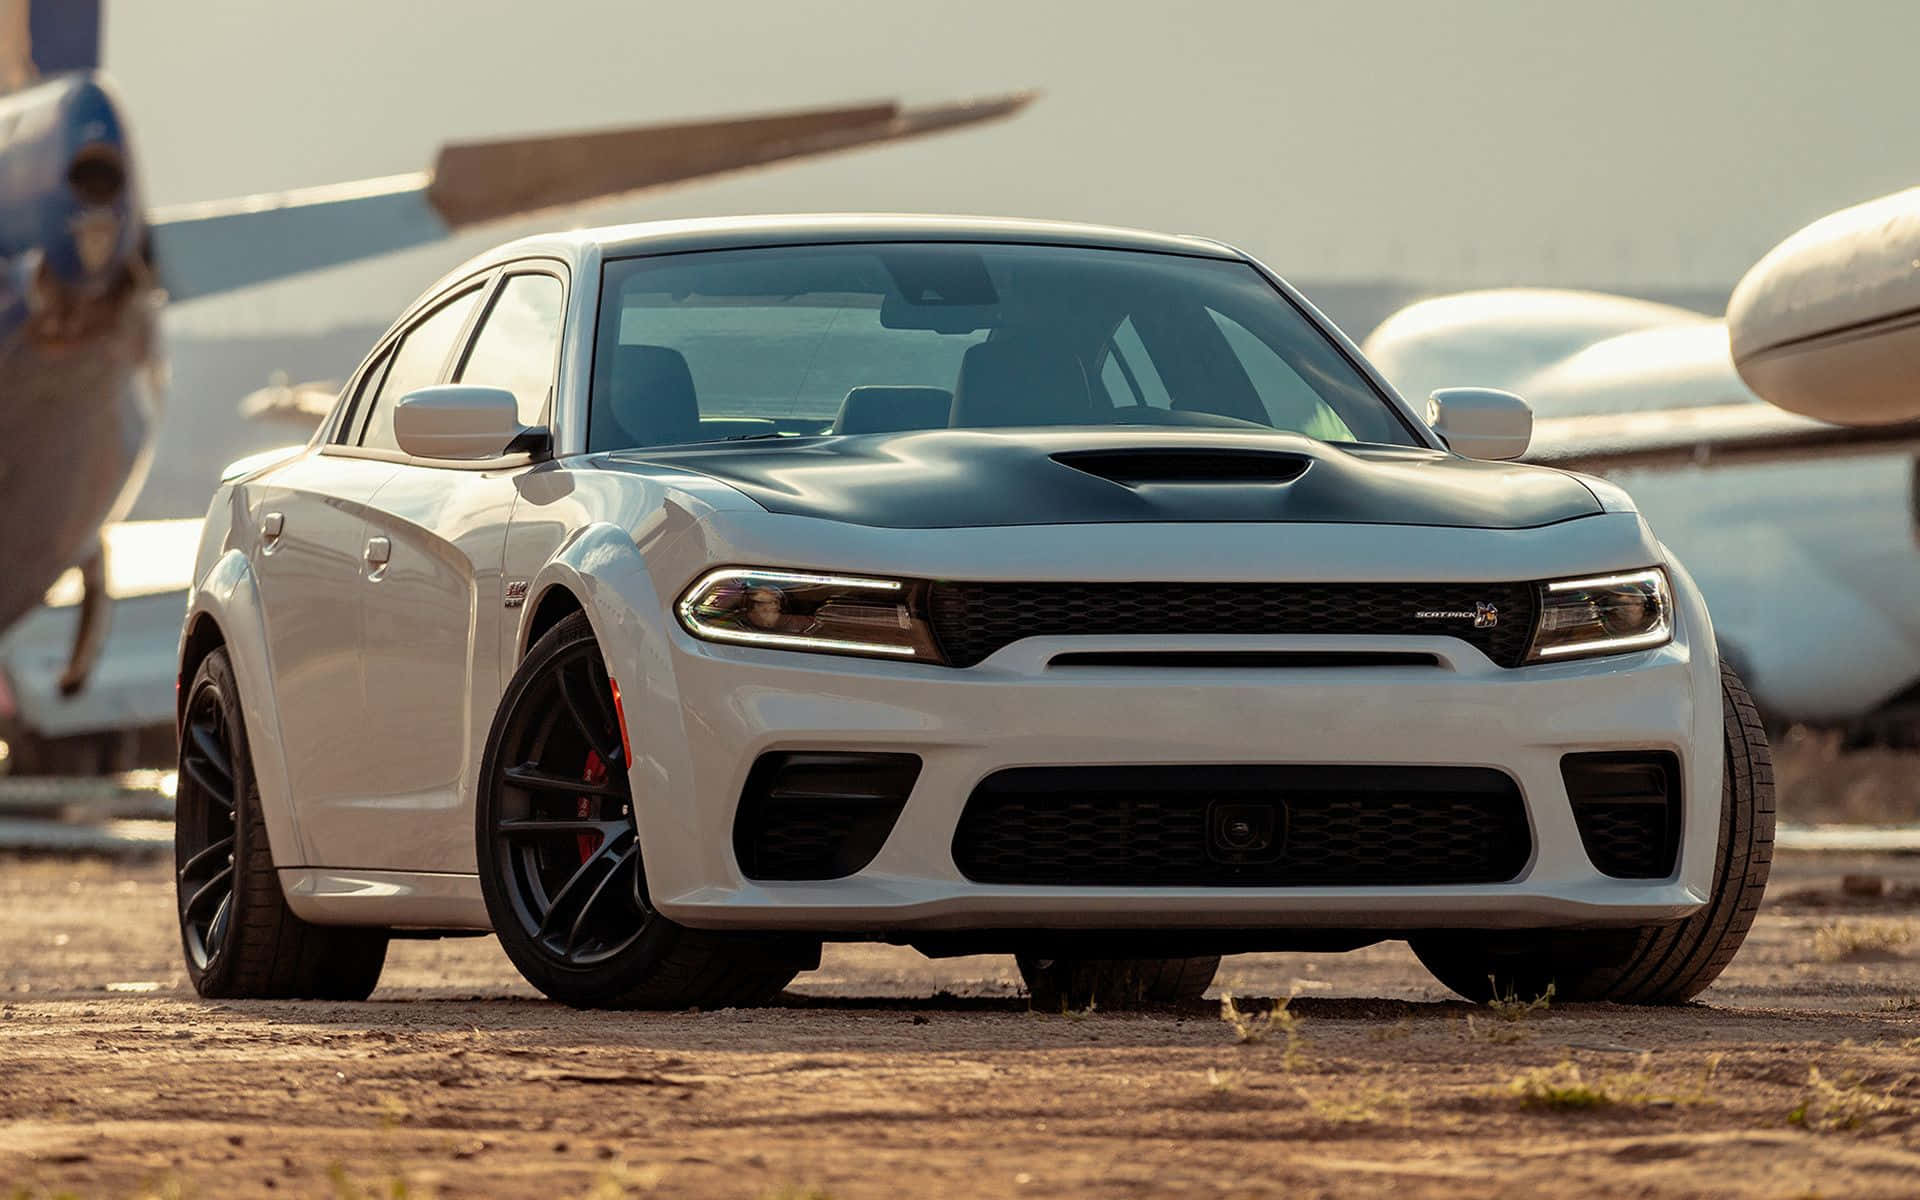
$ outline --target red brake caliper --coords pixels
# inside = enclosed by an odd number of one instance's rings
[[[590,784],[597,785],[605,783],[608,773],[606,765],[596,752],[589,748],[583,774],[584,781]],[[590,832],[576,835],[581,864],[585,864],[600,844],[601,838],[599,834]],[[582,795],[577,798],[577,816],[583,820],[593,818],[593,797]]]

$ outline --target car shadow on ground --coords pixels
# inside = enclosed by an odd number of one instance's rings
[[[827,996],[787,993],[767,1007],[746,1009],[587,1012],[535,998],[471,993],[388,995],[358,1003],[310,1001],[202,1001],[186,993],[140,998],[171,1010],[170,1020],[187,1019],[210,1038],[329,1043],[343,1036],[404,1043],[476,1035],[511,1054],[513,1045],[597,1046],[611,1053],[656,1051],[785,1053],[862,1052],[881,1046],[920,1053],[1022,1051],[1095,1043],[1113,1049],[1184,1046],[1217,1037],[1233,1040],[1216,999],[1176,1008],[1046,1013],[1030,1010],[1025,996],[973,996],[939,992],[924,996]],[[1696,1003],[1659,1009],[1596,1003],[1557,1005],[1513,1020],[1531,1039],[1601,1050],[1643,1050],[1655,1044],[1735,1045],[1819,1040],[1836,1015],[1832,1010],[1740,1009]],[[1419,1001],[1389,998],[1294,996],[1287,1009],[1307,1026],[1389,1046],[1398,1034],[1455,1027],[1465,1036],[1498,1041],[1508,1017],[1459,1000]],[[1857,1010],[1849,1014],[1848,1034],[1858,1042],[1913,1037],[1913,1016],[1907,1012]],[[1234,999],[1239,1012],[1257,1014],[1276,1006],[1276,997],[1247,996]]]

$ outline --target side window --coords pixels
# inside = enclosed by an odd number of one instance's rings
[[[547,274],[520,274],[508,278],[485,314],[465,361],[455,376],[455,380],[504,388],[514,393],[522,426],[544,425],[560,339],[565,288],[559,279]]]
[[[1324,441],[1357,441],[1354,433],[1313,387],[1273,348],[1233,319],[1208,307],[1207,312],[1221,332],[1256,391],[1269,421],[1277,429],[1305,434]]]
[[[379,392],[380,386],[392,362],[392,353],[389,347],[364,372],[331,440],[337,444],[356,444],[361,429],[364,425],[366,412],[372,400]]]
[[[397,449],[393,433],[392,409],[395,403],[409,392],[436,383],[445,360],[481,293],[477,286],[453,298],[414,324],[399,342],[364,425],[359,444],[366,448]]]
[[[1147,406],[1162,409],[1172,408],[1171,396],[1144,345],[1131,317],[1126,317],[1113,331],[1099,377],[1114,407]]]

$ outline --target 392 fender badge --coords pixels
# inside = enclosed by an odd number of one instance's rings
[[[510,609],[518,608],[524,605],[529,585],[526,580],[510,580],[505,583],[504,602],[504,607]]]

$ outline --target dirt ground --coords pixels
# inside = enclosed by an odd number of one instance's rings
[[[1238,1037],[1215,1003],[1175,1014],[1030,1014],[1006,958],[923,959],[909,949],[839,946],[773,1010],[661,1014],[580,1014],[536,999],[489,940],[397,943],[371,1003],[202,1003],[185,986],[165,864],[48,858],[0,861],[0,1196],[381,1196],[671,1197],[1132,1196],[1912,1196],[1920,1193],[1920,939],[1920,876],[1920,859],[1782,858],[1769,904],[1744,954],[1698,1005],[1663,1011],[1572,1005],[1507,1015],[1449,1000],[1398,943],[1341,956],[1265,955],[1228,959],[1219,982],[1253,1011],[1288,995],[1293,1016]],[[1887,888],[1877,899],[1843,895],[1842,873],[1876,874]]]
[[[1781,820],[1803,824],[1853,824],[1906,826],[1920,824],[1920,758],[1914,751],[1883,747],[1847,749],[1839,732],[1796,727],[1779,734],[1773,745]]]

